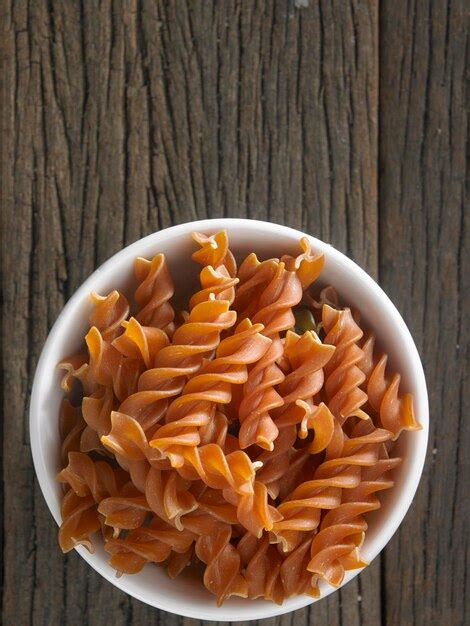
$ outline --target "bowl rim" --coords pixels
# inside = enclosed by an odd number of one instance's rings
[[[52,488],[55,476],[50,476],[45,464],[39,427],[38,408],[41,395],[41,377],[59,330],[66,325],[69,314],[82,299],[84,294],[89,294],[96,279],[110,269],[117,260],[126,257],[132,259],[139,255],[139,250],[149,243],[157,243],[169,235],[175,237],[187,235],[194,231],[216,231],[232,227],[241,227],[254,232],[261,228],[268,234],[283,234],[298,238],[307,237],[315,250],[321,251],[349,270],[371,290],[380,305],[387,309],[408,348],[407,358],[411,361],[415,379],[416,392],[419,396],[421,411],[418,417],[423,429],[419,431],[412,461],[412,470],[397,504],[375,544],[369,559],[369,564],[382,550],[400,526],[413,500],[421,478],[427,451],[429,430],[429,412],[428,397],[424,372],[419,354],[409,329],[393,303],[376,281],[354,261],[331,245],[317,238],[287,226],[275,223],[242,218],[213,218],[182,223],[154,232],[122,248],[103,263],[84,281],[65,304],[48,334],[36,366],[31,393],[29,417],[30,444],[35,472],[42,493],[49,509],[57,524],[60,524],[60,514],[56,512],[56,496]],[[90,554],[83,546],[77,546],[76,550],[98,573],[122,591],[153,607],[186,617],[222,621],[237,621],[236,616],[225,612],[223,606],[218,609],[220,615],[193,608],[190,601],[169,607],[167,597],[156,594],[154,601],[127,588],[126,577],[116,578],[103,569],[102,563],[95,563]],[[303,608],[327,596],[338,589],[327,586],[318,599],[303,595],[292,598],[280,605],[266,602],[262,610],[255,610],[256,602],[251,601],[255,614],[242,616],[243,621],[273,617]],[[362,568],[347,573],[340,588],[360,573]]]

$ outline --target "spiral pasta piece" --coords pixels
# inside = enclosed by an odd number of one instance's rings
[[[272,450],[264,450],[256,457],[256,461],[262,464],[256,475],[257,480],[265,485],[270,497],[274,499],[278,497],[280,489],[280,481],[290,470],[293,447],[296,440],[297,434],[295,425],[287,425],[280,429],[278,437],[276,439]]]
[[[172,550],[169,556],[165,561],[166,569],[168,576],[172,579],[174,579],[190,564],[194,557],[194,548],[192,544],[185,552],[181,553]]]
[[[376,464],[381,444],[390,439],[390,433],[382,429],[373,429],[367,434],[348,439],[344,434],[340,425],[336,421],[334,435],[327,449],[325,460],[319,465],[314,474],[313,479],[300,485],[278,506],[278,510],[284,518],[274,525],[273,533],[276,541],[280,541],[284,552],[291,551],[301,541],[303,533],[315,530],[319,525],[322,510],[334,509],[340,505],[343,490],[352,489],[359,484],[361,473],[361,468]]]
[[[292,331],[288,331],[284,343],[284,357],[289,361],[290,372],[277,388],[284,400],[284,406],[277,414],[275,418],[277,424],[293,423],[288,411],[295,405],[297,400],[305,400],[313,398],[319,392],[323,385],[324,379],[323,371],[335,352],[336,347],[321,342],[318,336],[312,331],[307,331],[301,336]]]
[[[239,419],[240,423],[239,438],[241,448],[246,448],[255,443],[265,449],[272,450],[279,430],[269,413],[285,404],[282,397],[274,387],[283,381],[285,375],[276,363],[284,352],[279,333],[292,327],[295,321],[291,308],[297,304],[302,296],[301,284],[295,273],[286,271],[283,263],[279,263],[271,281],[266,287],[259,298],[257,311],[253,319],[254,323],[262,323],[265,327],[263,333],[272,339],[272,346],[264,356],[251,370],[244,391],[244,396],[239,405]]]
[[[324,305],[327,305],[335,309],[340,309],[340,299],[336,289],[332,285],[328,285],[321,290],[318,297],[314,298],[310,293],[306,292],[304,295],[303,301],[313,312],[316,316],[317,311],[321,314]]]
[[[278,263],[276,272],[273,278],[261,294],[258,303],[258,308],[257,312],[253,317],[253,323],[262,323],[265,327],[264,334],[269,337],[272,337],[278,333],[291,329],[295,323],[295,317],[291,309],[300,302],[302,295],[302,287],[300,281],[294,272],[286,270],[284,263]]]
[[[165,522],[173,525],[180,530],[184,529],[192,533],[195,538],[202,534],[213,531],[216,521],[232,525],[238,523],[236,507],[228,502],[223,496],[221,491],[209,488],[203,483],[197,484],[188,482],[175,473],[162,472],[151,467],[147,476],[145,488],[146,498],[154,513]]]
[[[115,536],[122,529],[132,529],[140,527],[144,522],[151,509],[146,500],[132,482],[126,481],[126,474],[122,470],[114,469],[107,463],[99,461],[95,462],[85,454],[79,453],[70,453],[68,465],[58,474],[57,481],[68,484],[78,497],[92,496],[94,501],[98,506],[98,511],[104,524],[113,529]]]
[[[230,525],[219,524],[213,533],[201,535],[196,542],[196,556],[207,565],[204,574],[204,583],[207,589],[216,595],[219,607],[226,598],[233,595],[247,597],[247,583],[240,573],[240,557],[236,549],[230,542],[232,531]]]
[[[220,446],[226,454],[238,449],[238,440],[236,436],[228,433],[229,421],[226,415],[218,410],[215,412],[214,419],[200,429],[200,442],[202,446],[210,443],[214,443]]]
[[[312,575],[307,569],[310,559],[310,551],[312,540],[310,533],[296,548],[286,555],[281,565],[279,576],[281,580],[284,594],[284,597],[289,597],[294,595],[305,594],[318,598],[320,594],[317,585],[317,579],[312,580]]]
[[[149,445],[157,449],[170,458],[173,467],[179,467],[185,462],[181,454],[181,446],[197,446],[200,442],[200,429],[207,425],[214,417],[217,405],[225,405],[230,403],[232,386],[245,383],[248,375],[247,365],[259,360],[271,344],[271,340],[260,334],[263,329],[261,324],[254,325],[248,320],[244,320],[235,331],[234,335],[223,340],[218,346],[215,359],[207,363],[198,374],[192,377],[186,384],[181,395],[169,405],[166,415],[166,424],[159,427]]]
[[[138,359],[128,358],[124,356],[109,342],[105,339],[97,327],[92,327],[87,334],[85,338],[89,353],[89,371],[94,380],[100,385],[112,388],[115,396],[120,402],[135,392],[140,375],[142,371],[142,362]]]
[[[190,310],[198,304],[207,300],[212,296],[219,300],[225,300],[232,304],[235,296],[235,286],[239,283],[238,278],[230,276],[227,269],[223,265],[215,269],[211,266],[205,266],[200,273],[200,278],[201,290],[195,293],[191,298],[189,304]]]
[[[105,497],[117,495],[125,481],[125,473],[121,470],[114,469],[105,461],[93,461],[88,455],[81,452],[70,452],[68,456],[68,465],[60,471],[56,478],[60,482],[70,487],[63,502],[62,521],[59,534],[59,542],[64,552],[72,549],[76,543],[83,543],[91,552],[91,534],[102,527],[103,519],[96,507]]]
[[[306,407],[305,413],[301,421],[298,434],[300,439],[306,439],[310,430],[314,430],[314,437],[307,445],[306,449],[309,454],[318,454],[327,448],[334,434],[334,418],[331,412],[325,404],[321,403],[317,406],[307,403],[303,403]],[[298,401],[298,404],[302,404],[302,401]]]
[[[101,500],[98,505],[98,511],[103,517],[106,525],[118,531],[122,529],[128,530],[138,528],[143,525],[146,519],[147,514],[152,511],[145,498],[132,482],[128,482],[119,490],[119,494],[106,497]]]
[[[381,425],[392,433],[394,441],[403,430],[417,430],[422,429],[414,416],[413,399],[410,393],[400,396],[399,391],[401,376],[396,372],[391,376],[387,374],[387,365],[388,357],[385,353],[377,360],[374,353],[374,347],[375,339],[371,334],[362,347],[363,357],[358,365],[366,376],[368,402],[375,412]]]
[[[147,501],[159,518],[173,525],[180,530],[185,529],[197,537],[202,534],[213,533],[215,521],[233,525],[238,523],[237,509],[235,505],[227,502],[221,491],[205,487],[204,483],[194,489],[188,490],[188,483],[176,474],[170,474],[150,468],[146,481],[145,490]]]
[[[261,597],[279,604],[287,597],[305,593],[316,597],[319,595],[317,587],[312,581],[312,574],[306,569],[310,559],[311,536],[307,538],[297,548],[287,555],[282,555],[278,549],[270,543],[266,535],[260,541],[247,532],[238,543],[237,548],[242,560],[242,573],[248,584],[248,597],[253,599]]]
[[[113,412],[111,416],[112,427],[110,433],[104,439],[107,448],[111,450],[120,466],[128,472],[134,484],[141,492],[145,492],[145,483],[150,467],[160,470],[172,469],[169,460],[160,458],[160,454],[149,446],[146,435],[138,422],[129,416],[118,412]]]
[[[237,546],[237,550],[240,555],[243,575],[247,583],[247,595],[250,599],[263,598],[281,604],[284,598],[284,590],[280,577],[280,573],[282,558],[278,551],[274,546],[270,545],[268,536],[266,535],[259,539],[254,536],[250,533],[246,533],[240,540]]]
[[[330,442],[334,431],[334,418],[325,404],[321,403],[317,407],[310,401],[297,400],[285,416],[286,422],[280,425],[280,432],[272,451],[263,451],[256,459],[264,465],[257,472],[257,479],[266,485],[271,498],[283,497],[291,491],[289,485],[295,483],[298,477],[302,473],[310,455],[319,453],[326,449]],[[305,447],[296,449],[294,445],[298,439],[305,439],[313,429],[314,436]],[[296,424],[300,425],[297,433]],[[287,422],[288,417],[293,423]]]
[[[138,485],[140,490],[145,491],[143,486],[149,469],[149,464],[158,468],[162,469],[160,454],[152,449],[148,444],[146,435],[142,427],[137,420],[126,414],[114,410],[111,414],[111,428],[108,434],[103,436],[101,440],[104,446],[114,454],[119,463],[125,470],[129,472],[134,483]],[[170,467],[168,462],[166,468]]]
[[[108,462],[104,461],[94,461],[86,454],[79,452],[70,452],[68,456],[68,465],[57,474],[56,478],[60,483],[68,484],[73,491],[80,497],[92,496],[95,502],[99,502],[107,496],[112,495],[118,495],[120,489],[126,480],[125,473],[121,470],[112,468]]]
[[[99,386],[96,391],[89,396],[85,396],[82,400],[81,408],[84,419],[89,429],[95,432],[99,437],[108,432],[111,427],[111,413],[115,407],[116,401],[112,387]]]
[[[225,499],[237,505],[237,518],[240,524],[252,534],[256,537],[261,538],[263,531],[271,531],[275,524],[283,517],[276,508],[269,504],[268,495],[268,491],[265,485],[258,480],[254,480],[252,490],[246,493],[240,494],[236,494],[231,490],[225,489],[223,492]]]
[[[113,347],[117,349],[122,355],[131,359],[141,359],[144,363],[146,370],[154,367],[155,360],[158,353],[162,348],[169,345],[169,340],[167,335],[161,329],[149,326],[143,326],[138,322],[136,318],[131,317],[128,321],[123,321],[124,332],[112,342]]]
[[[258,302],[260,295],[273,279],[279,267],[279,260],[275,258],[263,261],[259,261],[255,253],[251,253],[245,258],[240,267],[237,274],[239,282],[234,301],[233,308],[239,313],[239,319],[252,318],[257,311],[258,307]]]
[[[166,524],[155,516],[150,524],[146,526],[130,530],[125,538],[117,537],[106,542],[105,549],[111,556],[109,563],[119,573],[133,574],[139,572],[145,564],[150,562],[161,563],[168,559],[173,551],[182,554],[186,553],[194,539],[191,533],[180,531]]]
[[[307,568],[310,573],[334,586],[339,586],[343,580],[345,570],[359,568],[367,565],[359,556],[358,549],[362,543],[367,526],[363,515],[380,507],[380,502],[374,494],[382,490],[393,487],[393,481],[387,477],[387,473],[399,464],[402,459],[396,458],[386,458],[378,460],[374,466],[363,469],[361,481],[356,488],[344,492],[342,504],[334,510],[327,513],[322,521],[318,534],[313,538],[310,551],[310,561]]]
[[[164,484],[165,478],[161,473],[152,468],[149,473],[147,485],[148,499],[153,508],[162,519],[166,517],[180,529],[196,539],[195,550],[199,559],[207,565],[204,576],[204,581],[208,589],[217,596],[219,604],[229,595],[241,595],[245,597],[245,589],[246,585],[239,574],[240,563],[239,556],[234,548],[230,543],[232,532],[231,524],[235,523],[237,519],[234,507],[229,504],[221,497],[220,492],[210,490],[198,498],[198,503],[192,505],[193,511],[189,511],[176,519],[168,513],[168,508],[165,503],[167,489]],[[192,553],[188,550],[182,558],[177,560],[177,567],[183,567]],[[193,504],[197,501],[193,497]]]
[[[97,328],[104,341],[111,342],[120,332],[120,326],[127,316],[129,311],[129,304],[124,295],[115,290],[103,297],[93,292],[90,297],[95,306],[89,318],[90,326]],[[62,360],[58,365],[59,369],[66,370],[61,382],[62,389],[67,393],[71,393],[74,380],[80,381],[85,396],[94,392],[98,386],[88,362],[89,358],[86,353],[79,353]]]
[[[257,466],[253,463],[247,454],[239,449],[226,455],[219,445],[211,443],[202,446],[192,447],[184,447],[181,452],[184,462],[177,470],[181,475],[189,480],[201,480],[210,487],[214,489],[226,489],[242,496],[253,494],[253,483]]]
[[[367,402],[367,394],[360,388],[366,377],[359,366],[363,358],[363,353],[357,342],[362,338],[363,332],[354,320],[349,309],[339,311],[325,304],[322,310],[322,322],[326,335],[323,342],[336,347],[335,353],[325,367],[325,393],[328,407],[332,413],[343,421],[348,417],[355,415],[362,418],[368,417],[360,408]]]
[[[61,459],[63,464],[67,463],[68,456],[69,452],[73,452],[80,451],[80,443],[82,434],[86,424],[83,418],[81,409],[72,405],[69,400],[65,398],[62,402],[59,417],[59,431],[61,442]]]
[[[285,264],[287,270],[295,272],[299,279],[304,290],[310,286],[318,277],[324,265],[324,255],[320,253],[313,254],[310,243],[307,237],[304,237],[299,241],[302,252],[296,258],[289,255],[284,255],[281,259]]]
[[[176,473],[164,472],[153,467],[150,467],[145,481],[145,493],[147,501],[152,510],[159,518],[181,530],[184,528],[181,519],[198,508],[198,503],[195,497],[189,489],[190,483]]]
[[[284,351],[283,355],[288,373],[283,381],[278,385],[277,389],[283,398],[285,405],[274,413],[276,424],[280,429],[294,425],[303,424],[304,431],[307,424],[319,423],[320,416],[313,402],[313,398],[317,395],[323,385],[324,379],[323,369],[331,358],[335,350],[334,346],[323,344],[314,331],[307,331],[301,336],[288,330],[284,343]],[[329,440],[333,432],[331,419],[327,419],[328,432],[323,434],[323,438]],[[317,450],[319,452],[325,448],[327,444]]]
[[[80,451],[86,453],[95,453],[105,457],[109,457],[110,455],[108,451],[104,447],[101,442],[100,438],[97,432],[92,429],[88,426],[85,426],[80,439]]]
[[[61,405],[59,417],[59,431],[62,443],[61,446],[61,459],[64,466],[67,462],[68,458],[68,453],[77,451],[86,452],[96,452],[100,454],[106,455],[106,452],[101,443],[98,434],[87,422],[87,414],[84,413],[83,401],[81,406],[74,406],[65,398]],[[95,393],[101,394],[104,387]]]
[[[192,259],[196,262],[203,266],[211,266],[216,269],[224,265],[230,277],[234,277],[237,272],[237,267],[235,259],[229,248],[228,236],[226,230],[223,230],[209,236],[199,232],[194,232],[191,237],[201,248],[192,254]]]
[[[280,394],[276,391],[275,386],[283,380],[284,375],[276,363],[282,353],[282,345],[279,337],[275,337],[269,349],[259,361],[250,369],[247,381],[243,389],[243,395],[238,408],[238,415],[240,426],[238,435],[240,447],[244,450],[255,443],[263,449],[272,450],[274,441],[278,435],[279,431],[270,415],[270,411],[282,405],[283,400]]]
[[[203,357],[214,351],[218,345],[221,332],[231,327],[236,322],[236,313],[230,310],[228,301],[210,299],[195,306],[190,313],[187,321],[174,332],[171,345],[161,348],[154,359],[154,367],[143,372],[138,380],[138,391],[126,398],[119,407],[119,411],[133,417],[148,432],[153,429],[166,411],[169,399],[180,394],[188,376],[196,373],[203,366]]]
[[[288,330],[283,347],[283,355],[289,370],[287,377],[276,387],[283,400],[283,406],[271,413],[280,433],[274,444],[273,450],[263,452],[257,459],[264,464],[258,475],[258,479],[264,482],[268,487],[271,497],[276,497],[279,493],[279,480],[288,470],[290,463],[291,449],[297,437],[297,424],[304,424],[304,438],[307,434],[307,421],[311,429],[316,424],[318,433],[315,443],[310,444],[309,451],[325,449],[333,433],[333,418],[329,412],[312,406],[311,400],[319,391],[323,383],[323,374],[322,367],[328,362],[335,347],[323,345],[315,334],[307,330],[302,337]],[[309,399],[310,405],[304,401]]]
[[[104,340],[110,342],[116,338],[122,331],[121,325],[127,318],[129,314],[129,304],[125,296],[116,290],[112,290],[107,296],[101,296],[93,292],[90,297],[95,306],[93,311],[89,318],[89,323],[90,327],[96,327],[100,332]]]
[[[59,529],[58,539],[61,550],[65,553],[70,551],[78,545],[82,545],[87,548],[90,552],[95,552],[91,538],[94,533],[99,530],[101,526],[95,502],[92,496],[83,497],[77,496],[73,489],[69,489],[64,496],[61,503],[61,514],[62,522]]]
[[[79,354],[68,356],[58,363],[57,369],[64,371],[61,381],[61,388],[66,393],[71,393],[72,391],[75,380],[79,381],[85,394],[90,394],[96,389],[97,385],[89,371],[88,356],[86,353],[79,353]]]
[[[161,329],[171,336],[174,330],[173,322],[175,314],[170,301],[174,293],[174,287],[164,254],[157,254],[150,261],[141,257],[137,258],[134,264],[134,271],[139,284],[134,295],[138,308],[136,316],[137,321],[144,326],[150,326]]]

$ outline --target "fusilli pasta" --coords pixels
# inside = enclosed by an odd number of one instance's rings
[[[100,533],[111,565],[119,575],[137,573],[148,564],[162,564],[172,579],[193,563],[204,569],[203,583],[220,605],[227,597],[262,598],[278,603],[295,594],[319,595],[319,580],[339,586],[347,570],[366,566],[359,553],[367,528],[367,514],[380,506],[379,491],[393,487],[392,471],[401,461],[393,456],[393,442],[403,430],[419,429],[410,394],[400,394],[400,376],[387,371],[387,356],[376,351],[374,334],[365,339],[358,312],[343,307],[333,286],[308,292],[323,268],[323,256],[312,251],[307,237],[300,241],[300,254],[261,260],[252,252],[237,267],[225,230],[214,234],[193,233],[196,250],[191,258],[199,265],[199,290],[188,298],[188,311],[175,311],[172,300],[175,290],[164,254],[136,259],[134,268],[137,285],[132,301],[118,291],[91,296],[94,305],[82,351],[59,362],[64,398],[59,415],[61,469],[56,478],[64,487],[58,543],[65,553],[80,544],[93,551],[93,534]]]

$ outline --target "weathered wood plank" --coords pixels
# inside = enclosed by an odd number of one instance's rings
[[[56,546],[56,530],[35,481],[28,447],[27,404],[35,364],[48,330],[66,300],[93,268],[121,247],[143,235],[175,223],[208,216],[246,216],[277,221],[308,230],[348,252],[375,276],[378,269],[377,186],[378,11],[376,2],[314,2],[299,10],[290,2],[154,2],[149,0],[28,2],[19,0],[7,6],[1,45],[5,64],[2,117],[3,239],[4,340],[3,361],[5,369],[4,399],[5,575],[3,617],[6,624],[192,624],[198,623],[158,612],[126,597],[90,570],[75,553],[63,558]],[[380,565],[379,560],[355,582],[314,607],[265,623],[286,625],[291,623],[376,624],[380,613]]]
[[[383,2],[381,11],[380,158],[380,280],[403,314],[416,340],[425,364],[430,399],[431,419],[430,443],[423,481],[411,510],[400,530],[386,550],[382,611],[384,624],[468,624],[469,582],[465,572],[468,567],[468,537],[469,499],[465,491],[470,468],[467,450],[470,443],[470,430],[468,426],[468,334],[469,286],[468,258],[470,249],[468,201],[465,206],[465,153],[468,131],[465,107],[465,68],[468,63],[468,4],[457,0],[430,2]]]

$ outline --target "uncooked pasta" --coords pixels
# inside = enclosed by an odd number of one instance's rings
[[[172,301],[175,288],[165,256],[159,253],[150,259],[137,258],[133,267],[137,285],[132,298],[114,290],[107,294],[90,294],[93,307],[82,351],[61,361],[63,397],[59,421],[62,469],[56,477],[64,486],[59,543],[64,553],[81,544],[93,552],[94,542],[101,540],[117,575],[129,575],[160,563],[172,579],[188,568],[202,573],[202,582],[219,604],[231,596],[280,602],[296,594],[320,595],[320,581],[339,587],[346,571],[366,566],[359,552],[367,530],[367,514],[380,507],[379,492],[393,487],[393,470],[401,461],[393,452],[393,443],[403,431],[420,429],[413,412],[413,398],[400,390],[400,375],[389,370],[387,355],[378,349],[374,334],[364,333],[358,312],[343,306],[333,286],[314,288],[323,266],[323,256],[312,251],[307,237],[300,240],[298,255],[261,260],[252,252],[237,266],[225,230],[211,235],[194,232],[194,271],[199,273],[199,289],[187,298],[187,310],[175,310]]]

